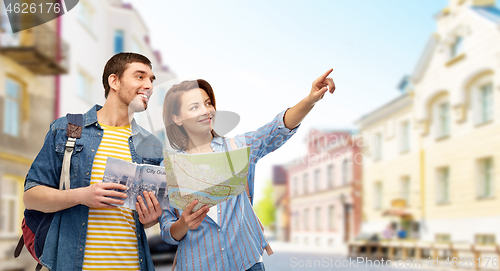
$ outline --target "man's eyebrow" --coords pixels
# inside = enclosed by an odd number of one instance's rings
[[[133,73],[137,74],[138,73],[147,75],[147,72],[143,70],[137,70]],[[154,76],[153,74],[150,78],[150,79],[153,83],[154,80],[156,80],[155,74]]]

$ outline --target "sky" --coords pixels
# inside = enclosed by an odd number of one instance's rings
[[[286,0],[221,1],[125,0],[138,10],[149,29],[152,47],[162,53],[163,61],[181,80],[202,78],[208,81],[214,89],[217,102],[217,109],[233,111],[240,115],[240,124],[227,136],[232,136],[259,128],[269,122],[280,112],[295,105],[309,94],[312,82],[329,68],[334,68],[330,76],[337,86],[333,95],[327,94],[304,119],[296,134],[282,147],[258,161],[255,180],[256,190],[255,200],[260,200],[265,181],[272,179],[271,169],[273,164],[285,164],[306,154],[305,140],[309,129],[339,129],[356,130],[355,121],[371,111],[382,106],[400,94],[397,87],[403,76],[411,74],[429,37],[436,30],[434,16],[449,3],[445,0],[388,0],[380,1],[366,0],[294,1]]]

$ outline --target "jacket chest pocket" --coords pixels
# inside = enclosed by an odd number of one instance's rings
[[[84,148],[83,144],[78,141],[78,138],[77,140],[71,156],[70,171],[70,178],[71,180],[77,177],[78,170],[83,148]],[[66,141],[62,142],[63,141],[59,141],[56,145],[55,150],[60,159],[61,163],[61,170],[64,157],[66,146]]]

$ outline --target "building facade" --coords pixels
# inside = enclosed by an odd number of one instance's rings
[[[363,167],[363,232],[370,235],[377,234],[383,239],[399,238],[423,243],[452,245],[449,250],[457,252],[454,246],[486,246],[498,251],[500,214],[497,209],[500,204],[500,186],[498,182],[500,175],[500,139],[496,136],[500,131],[500,66],[500,47],[492,45],[500,43],[500,11],[495,6],[495,0],[449,0],[449,6],[436,15],[437,26],[436,32],[432,34],[413,74],[403,80],[400,86],[402,93],[400,97],[361,118],[357,123],[364,138],[374,138],[369,147],[363,149],[366,158]]]
[[[361,218],[361,166],[363,158],[361,153],[361,149],[355,137],[351,133],[343,131],[323,132],[325,131],[312,130],[308,136],[308,151],[307,155],[285,165],[280,165],[286,170],[286,196],[280,201],[278,218],[283,218],[278,226],[293,243],[314,247],[323,247],[327,251],[345,253],[347,242],[352,239],[359,233]],[[285,210],[289,211],[287,215],[282,214]]]
[[[14,259],[13,251],[21,235],[21,222],[23,218],[24,205],[22,199],[25,177],[31,164],[41,147],[49,126],[54,118],[55,77],[67,72],[67,45],[61,38],[58,30],[59,20],[57,19],[39,26],[13,34],[10,25],[19,26],[24,21],[14,19],[9,22],[3,3],[0,9],[0,270],[34,270],[36,262],[26,250],[21,253],[20,259]],[[23,17],[24,20],[38,20],[38,14]]]
[[[13,34],[2,3],[0,9],[0,133],[0,270],[33,270],[36,264],[27,250],[20,254],[21,259],[13,259],[13,250],[21,234],[21,224],[24,209],[23,198],[24,179],[32,162],[40,149],[51,122],[55,119],[70,113],[85,113],[96,103],[102,105],[105,101],[102,83],[102,73],[107,60],[117,52],[134,52],[143,54],[152,61],[153,71],[157,79],[154,85],[154,94],[148,107],[149,115],[154,116],[150,122],[146,113],[136,114],[136,119],[140,125],[156,133],[160,138],[164,138],[164,131],[161,117],[163,98],[174,76],[162,62],[161,54],[151,48],[149,32],[142,18],[134,8],[120,0],[80,0],[77,6],[56,20]],[[158,234],[160,229],[150,229],[152,233]]]
[[[163,125],[161,115],[164,96],[175,76],[162,62],[162,58],[159,51],[152,49],[150,42],[150,34],[146,24],[139,13],[131,5],[119,0],[81,0],[72,11],[62,17],[62,35],[72,49],[69,56],[71,60],[68,74],[60,77],[60,90],[57,97],[56,117],[64,116],[68,113],[84,113],[95,104],[103,105],[105,101],[104,90],[102,83],[102,74],[106,63],[114,54],[122,52],[132,52],[142,54],[151,60],[154,73],[157,79],[154,83],[154,92],[148,107],[148,113],[152,117],[150,123],[145,112],[136,114],[135,117],[139,124],[147,129],[156,131],[158,136],[163,138],[162,129]]]

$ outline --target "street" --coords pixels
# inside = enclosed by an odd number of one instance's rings
[[[386,260],[382,263],[378,261],[369,262],[367,266],[363,259],[348,258],[339,254],[327,253],[317,248],[306,248],[297,246],[292,244],[276,242],[272,244],[274,253],[271,257],[264,253],[263,259],[266,270],[271,271],[285,271],[294,270],[298,271],[309,270],[353,270],[355,269],[361,271],[381,269],[386,270],[388,269]],[[413,263],[407,262],[407,268],[402,261],[398,264],[403,267],[397,267],[398,262],[389,262],[390,270],[403,271],[420,270],[424,269],[429,270],[436,270],[428,266],[427,262],[423,263],[420,268],[416,267],[412,267]],[[172,267],[171,263],[165,263],[156,265],[156,271],[170,271]]]
[[[362,271],[378,269],[385,270],[389,269],[385,266],[385,261],[383,267],[374,262],[371,268],[368,264],[368,268],[365,263],[356,264],[356,259],[351,259],[351,261],[342,256],[327,255],[318,253],[286,252],[276,252],[271,256],[264,255],[263,258],[266,270],[271,271],[287,271],[294,270],[298,271],[311,270],[357,270]],[[422,268],[401,267],[391,267],[390,270],[400,271],[422,270],[423,269],[432,270],[431,268],[427,267],[425,262]],[[161,264],[156,266],[156,271],[170,271],[172,267],[171,263],[169,264]],[[395,266],[395,262],[390,265]]]

